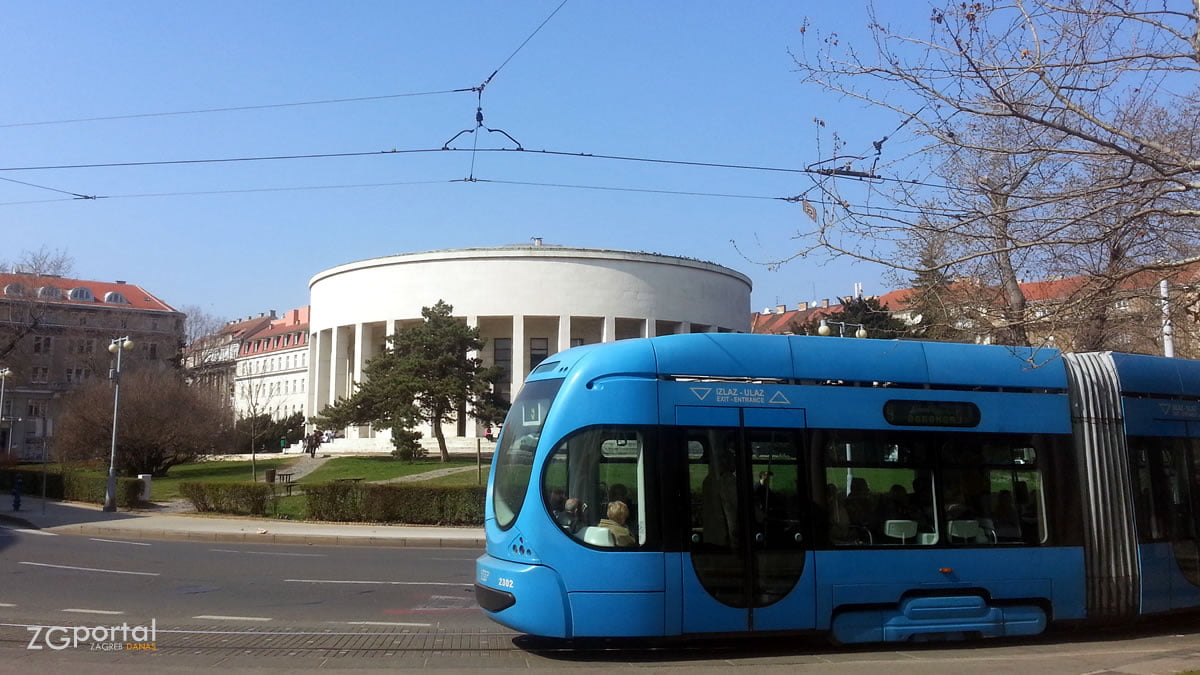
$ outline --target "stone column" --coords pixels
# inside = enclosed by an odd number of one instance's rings
[[[571,319],[570,315],[560,315],[558,322],[558,342],[557,351],[560,352],[569,349],[571,345]]]
[[[514,399],[522,387],[526,372],[528,346],[526,342],[524,326],[524,315],[513,315],[512,320],[512,370],[511,391]]]

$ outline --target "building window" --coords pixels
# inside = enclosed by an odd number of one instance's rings
[[[585,344],[583,338],[571,338],[569,343],[571,348],[582,346]]]
[[[52,337],[46,336],[35,336],[33,342],[33,352],[49,354],[52,352]]]
[[[31,380],[34,383],[44,384],[49,382],[49,367],[32,367]]]
[[[536,367],[549,356],[549,342],[548,338],[535,338],[529,339],[530,347],[530,370]]]
[[[493,341],[494,355],[493,356],[494,364],[501,367],[504,373],[501,378],[496,384],[496,392],[502,396],[507,400],[510,396],[511,390],[512,346],[512,338],[495,338]]]
[[[89,302],[94,301],[94,297],[90,289],[83,287],[76,287],[69,292],[69,298],[72,300]]]
[[[153,360],[158,358],[157,343],[148,343],[148,357]]]
[[[27,405],[27,416],[31,418],[45,418],[46,416],[47,406],[45,401],[29,401]]]
[[[52,286],[44,286],[37,289],[37,297],[45,299],[63,299],[63,294],[60,288]]]
[[[131,304],[122,293],[114,291],[108,291],[104,297],[104,302],[111,304],[121,304],[126,305]]]

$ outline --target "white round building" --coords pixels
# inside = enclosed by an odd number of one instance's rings
[[[548,246],[535,239],[533,245],[447,250],[391,256],[344,264],[317,274],[310,281],[311,329],[307,413],[310,417],[326,405],[349,395],[366,362],[385,347],[386,337],[407,324],[421,321],[421,309],[444,299],[468,325],[477,326],[487,343],[480,356],[486,365],[502,364],[510,376],[498,387],[511,398],[532,368],[549,355],[578,345],[678,333],[749,332],[751,281],[747,276],[721,265],[685,258],[655,254]],[[465,419],[445,429],[447,436],[474,437],[482,431]],[[390,433],[361,427],[346,430],[348,439],[388,438]]]

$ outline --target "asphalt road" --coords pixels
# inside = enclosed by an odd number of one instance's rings
[[[1063,632],[1028,641],[837,648],[818,638],[561,643],[520,637],[482,617],[471,593],[476,551],[457,549],[235,545],[194,542],[120,540],[0,528],[0,672],[89,672],[112,667],[131,673],[191,672],[219,667],[222,671],[287,672],[335,668],[390,671],[413,669],[516,671],[566,668],[574,672],[610,672],[633,669],[675,672],[740,668],[809,673],[879,674],[988,672],[992,673],[1176,673],[1200,666],[1200,618],[1172,619],[1128,630]],[[57,648],[71,632],[110,626],[148,627],[154,622],[156,650],[108,650],[112,645],[141,646],[140,635],[85,635],[77,647]]]
[[[6,615],[46,621],[71,613],[76,620],[88,615],[166,620],[194,620],[207,617],[232,617],[223,621],[262,624],[410,625],[425,628],[484,629],[495,625],[480,615],[473,597],[474,560],[480,552],[461,549],[427,549],[261,545],[113,539],[0,529],[0,572],[6,582],[0,588],[0,602]]]

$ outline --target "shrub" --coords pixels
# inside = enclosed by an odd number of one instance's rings
[[[266,515],[267,506],[272,496],[272,486],[263,483],[243,482],[220,483],[216,482],[184,482],[179,485],[180,494],[191,501],[197,512],[211,512],[242,515]]]
[[[484,503],[486,488],[481,486],[446,487],[394,484],[356,484],[335,482],[308,487],[305,493],[308,517],[319,520],[339,521],[380,522],[438,525],[479,525],[483,523]]]
[[[77,501],[104,504],[107,487],[107,476],[68,471],[63,474],[64,499]],[[116,501],[118,507],[128,507],[139,503],[143,485],[141,480],[129,478],[117,478]]]
[[[350,482],[330,482],[305,488],[305,500],[308,517],[317,520],[345,522],[365,520],[361,516],[361,486]]]
[[[392,441],[394,448],[391,454],[397,459],[404,461],[412,461],[424,458],[427,454],[425,449],[420,443],[423,434],[418,431],[408,429],[392,428]]]
[[[104,504],[107,487],[107,476],[75,471],[49,472],[45,473],[46,485],[45,495],[49,499],[61,499],[99,504]],[[42,474],[41,470],[23,469],[14,469],[0,472],[0,483],[5,491],[10,491],[17,474],[23,478],[23,494],[33,496],[42,496]],[[131,478],[117,478],[116,501],[118,507],[128,507],[138,505],[143,486],[142,480]]]

